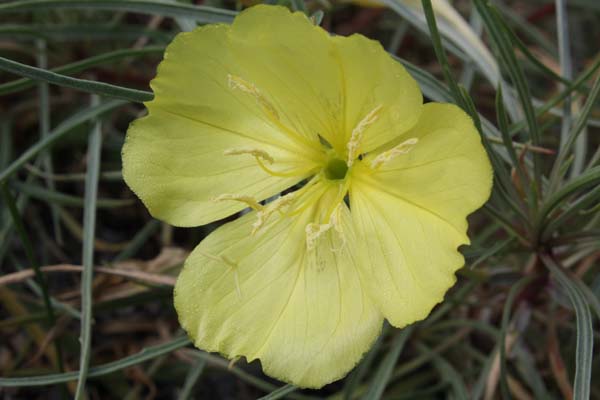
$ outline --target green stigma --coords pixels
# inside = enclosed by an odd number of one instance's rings
[[[329,159],[329,161],[324,170],[326,178],[332,180],[340,180],[345,178],[348,168],[346,162],[340,159],[336,158]]]

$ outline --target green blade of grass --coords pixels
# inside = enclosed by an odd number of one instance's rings
[[[125,249],[122,250],[113,260],[114,263],[125,260],[135,255],[137,252],[146,242],[161,226],[161,221],[155,220],[151,220],[133,237]]]
[[[505,343],[509,327],[510,317],[511,310],[518,294],[533,280],[533,276],[525,276],[511,286],[505,302],[503,308],[501,324],[500,335],[498,342],[500,365],[500,379],[499,379],[502,396],[506,399],[510,399],[510,391],[508,387],[506,368],[506,343]]]
[[[541,257],[542,261],[566,292],[573,306],[576,316],[576,334],[575,375],[573,385],[574,395],[573,400],[586,400],[590,398],[590,386],[592,369],[593,353],[593,329],[591,313],[584,294],[580,290],[576,284],[567,276],[560,265],[549,255],[543,254]]]
[[[66,194],[60,192],[47,189],[39,185],[26,183],[15,182],[10,185],[32,198],[46,201],[52,204],[75,207],[86,207],[85,199],[80,197]],[[112,199],[98,198],[96,202],[98,208],[117,208],[131,205],[136,201],[131,199]]]
[[[137,57],[154,54],[163,54],[165,49],[163,46],[149,46],[139,49],[131,49],[117,50],[90,57],[49,70],[58,74],[74,74],[95,66],[106,63],[120,60],[132,57]],[[27,78],[21,78],[16,80],[0,84],[0,95],[13,93],[33,87],[36,83],[35,79]]]
[[[568,221],[568,219],[588,207],[600,204],[600,185],[582,196],[572,203],[565,207],[561,214],[556,217],[551,219],[541,232],[542,237],[542,241],[546,240]]]
[[[550,213],[554,211],[561,203],[565,199],[579,191],[591,186],[600,183],[600,165],[587,170],[578,177],[570,181],[548,197],[540,209],[537,219],[536,224],[538,232],[543,232],[547,222],[546,219]]]
[[[489,2],[482,0],[474,0],[475,5],[484,22],[486,28],[492,41],[500,54],[500,56],[514,85],[527,121],[529,135],[533,144],[537,146],[540,142],[540,138],[538,126],[535,113],[531,99],[531,93],[521,66],[516,58],[510,37],[504,30],[504,26],[499,21],[501,18],[498,13]],[[535,182],[539,190],[541,183],[541,175],[539,155],[533,154],[533,162]]]
[[[86,383],[89,367],[91,351],[92,329],[92,289],[94,258],[94,245],[96,226],[96,209],[102,145],[101,121],[97,119],[90,133],[88,143],[88,154],[87,175],[85,183],[85,203],[83,213],[83,227],[84,233],[83,238],[82,261],[83,270],[81,280],[81,307],[80,360],[77,389],[76,388],[75,400],[81,400],[86,398]],[[99,102],[98,97],[92,96],[92,106],[98,106]]]
[[[116,39],[137,39],[141,37],[147,37],[156,42],[166,44],[170,42],[177,31],[173,32],[142,28],[136,25],[118,24],[120,25],[106,24],[85,24],[87,25],[73,24],[39,25],[6,24],[0,27],[0,37],[10,39],[43,39],[54,42],[67,42],[71,43],[76,41]],[[63,46],[67,43],[61,43]]]
[[[503,102],[502,88],[498,87],[495,104],[499,130],[502,136],[502,140],[505,148],[512,162],[512,166],[516,171],[522,183],[523,187],[529,187],[529,180],[521,162],[520,161],[515,150],[512,139],[509,133],[508,121]],[[531,192],[531,189],[526,191],[529,202],[529,208],[533,210],[535,198]]]
[[[158,0],[56,0],[21,0],[7,3],[0,5],[0,12],[20,12],[44,10],[51,10],[63,8],[72,9],[87,9],[116,11],[114,10],[127,11],[148,14],[154,14],[171,17],[182,17],[191,18],[200,23],[217,23],[222,22],[227,23],[231,22],[237,13],[227,10],[204,6],[199,6],[177,2],[170,2]]]
[[[22,220],[16,203],[12,195],[8,189],[5,183],[0,183],[0,190],[2,194],[3,203],[6,205],[12,218],[14,226],[23,246],[27,260],[34,271],[35,278],[41,290],[44,307],[46,311],[48,323],[50,327],[56,326],[56,317],[53,306],[51,302],[46,280],[44,275],[41,270],[36,258],[33,247]],[[55,341],[54,343],[56,351],[58,367],[60,371],[64,370],[62,358],[62,351],[59,342]]]
[[[507,21],[507,27],[508,23],[525,36],[534,44],[538,46],[554,58],[558,58],[558,53],[555,44],[549,39],[545,33],[541,31],[540,27],[535,24],[528,21],[527,18],[517,11],[513,11],[508,5],[501,2],[495,2],[494,4],[499,10]]]
[[[414,328],[414,326],[409,326],[397,333],[392,343],[388,353],[380,364],[372,380],[368,390],[362,398],[364,400],[376,400],[380,399],[392,375],[393,369],[398,359],[407,340]]]
[[[48,83],[43,82],[38,83],[39,103],[39,133],[41,139],[47,137],[50,131],[51,122],[50,117],[50,100]],[[45,40],[36,39],[37,60],[38,68],[47,69],[47,45]],[[60,227],[58,211],[55,205],[51,205],[51,215],[54,235],[58,244],[63,244],[62,231]],[[44,170],[49,174],[53,173],[52,153],[49,151],[43,155],[42,162]],[[55,187],[54,180],[44,179],[46,186],[52,191]]]
[[[93,107],[88,108],[72,116],[63,122],[50,132],[50,134],[26,150],[6,168],[0,172],[0,183],[4,181],[35,156],[42,151],[48,148],[67,134],[74,128],[96,117],[127,103],[121,100],[112,100]]]
[[[469,394],[463,379],[453,366],[441,356],[435,353],[430,349],[423,345],[419,344],[418,347],[420,351],[426,355],[430,355],[434,366],[438,371],[441,378],[448,383],[449,383],[453,390],[454,394],[454,398],[465,400],[469,399]]]
[[[299,389],[293,385],[289,384],[286,385],[281,387],[272,392],[265,396],[259,398],[259,400],[275,400],[280,399],[289,394]]]
[[[266,392],[271,392],[277,390],[277,387],[271,383],[261,379],[245,371],[241,368],[235,365],[231,366],[229,361],[215,355],[200,351],[193,351],[198,357],[205,358],[207,361],[208,365],[218,367],[219,369],[226,370],[245,382],[257,388]],[[295,400],[318,400],[318,397],[304,395],[299,393],[290,393],[288,398]]]
[[[44,82],[78,90],[89,93],[136,102],[143,102],[152,100],[153,96],[151,92],[123,87],[106,83],[70,77],[43,69],[34,67],[24,64],[2,57],[0,57],[0,69],[14,74],[30,78],[37,81]]]
[[[198,358],[198,359],[191,369],[189,371],[186,377],[183,387],[178,396],[178,400],[187,400],[191,398],[192,392],[195,385],[197,381],[200,377],[205,368],[206,364],[206,359],[202,358]]]
[[[455,102],[459,104],[464,109],[465,109],[460,90],[456,81],[453,77],[444,48],[442,44],[442,40],[438,30],[433,9],[431,4],[431,0],[422,0],[422,4],[429,29],[432,42],[436,57],[442,68],[445,79],[447,82]]]
[[[495,179],[498,184],[494,187],[504,200],[509,207],[526,221],[528,220],[521,199],[512,182],[509,172],[500,158],[493,149],[488,137],[484,133],[480,118],[473,101],[471,97],[464,87],[459,87],[459,91],[462,103],[465,110],[471,117],[481,137],[483,145],[487,153],[493,168]]]
[[[589,95],[576,122],[570,131],[564,145],[560,147],[559,153],[554,163],[550,177],[550,193],[553,193],[557,188],[562,177],[561,171],[563,171],[568,158],[571,153],[571,149],[575,143],[579,135],[587,125],[587,121],[591,113],[596,102],[600,96],[600,76],[596,78]]]
[[[559,93],[552,97],[543,105],[536,109],[536,117],[540,117],[553,110],[553,108],[569,96],[576,90],[580,90],[587,80],[589,80],[596,72],[600,67],[600,56],[598,56],[593,63],[574,80]],[[523,120],[515,123],[510,126],[510,136],[513,136],[526,127],[527,121]]]
[[[141,363],[171,352],[186,346],[192,342],[186,337],[180,337],[156,346],[148,347],[133,355],[108,363],[90,368],[87,375],[90,378],[106,375]],[[51,385],[64,382],[75,381],[78,377],[78,371],[57,374],[53,374],[27,377],[11,378],[0,378],[0,387],[22,387]]]

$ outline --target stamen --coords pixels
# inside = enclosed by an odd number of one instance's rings
[[[258,211],[262,210],[264,206],[259,203],[256,199],[250,196],[234,194],[222,194],[214,198],[211,200],[217,202],[222,201],[226,201],[230,200],[242,202],[246,204],[251,208]]]
[[[260,168],[268,174],[274,176],[287,178],[288,177],[295,177],[304,173],[304,170],[293,170],[289,172],[282,172],[273,170],[265,165],[265,161],[269,164],[273,164],[275,160],[269,153],[264,150],[257,148],[248,147],[246,148],[234,148],[225,150],[223,154],[226,155],[243,155],[247,154],[253,156]]]
[[[272,118],[279,121],[279,115],[274,107],[265,97],[255,85],[247,81],[240,77],[228,74],[228,84],[231,89],[238,89],[253,96],[256,100],[261,108]]]
[[[283,212],[282,209],[289,206],[293,202],[294,198],[294,193],[290,193],[275,200],[257,212],[257,219],[252,226],[251,234],[253,235],[257,233],[264,225],[272,214],[276,212]]]
[[[359,149],[362,139],[364,130],[370,125],[374,123],[378,120],[379,116],[382,106],[378,105],[363,118],[357,125],[353,130],[351,136],[350,140],[347,144],[348,154],[347,163],[348,167],[352,167],[354,160],[359,156]]]
[[[275,161],[269,153],[262,149],[256,148],[246,147],[248,148],[234,148],[225,150],[223,154],[226,155],[239,155],[248,154],[254,156],[257,160],[261,159],[271,164]]]
[[[238,268],[238,264],[227,257],[228,256],[222,255],[217,256],[204,252],[200,252],[203,256],[207,258],[224,264],[231,268],[233,273],[234,283],[236,290],[238,296],[241,301],[242,298],[241,287],[239,283]]]
[[[345,237],[341,223],[341,210],[342,205],[340,202],[336,207],[330,217],[328,223],[324,224],[310,223],[305,228],[307,249],[310,251],[314,249],[318,240],[321,236],[332,228],[339,234],[342,239],[342,246],[337,249],[331,249],[334,251],[338,251],[345,243]]]
[[[382,153],[377,156],[372,160],[370,165],[371,169],[376,170],[381,166],[387,163],[397,156],[401,154],[405,154],[409,152],[418,142],[418,138],[410,138],[389,150]]]

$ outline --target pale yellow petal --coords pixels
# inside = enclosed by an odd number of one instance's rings
[[[311,172],[315,165],[300,159],[288,151],[267,143],[259,144],[245,140],[237,135],[224,133],[221,129],[200,123],[184,117],[155,109],[150,115],[134,122],[129,128],[122,154],[124,180],[144,203],[153,216],[177,226],[197,226],[223,218],[247,207],[245,203],[234,201],[215,201],[222,194],[237,194],[252,197],[259,201],[274,195],[302,180]],[[226,151],[234,149],[251,149],[255,146],[268,153],[275,161],[267,166],[282,173],[290,173],[288,177],[273,176],[263,170],[252,154],[226,155]]]
[[[490,196],[493,172],[486,152],[481,143],[481,139],[470,117],[456,105],[443,103],[429,103],[424,105],[422,114],[416,126],[396,139],[389,147],[410,139],[417,139],[416,144],[412,145],[407,153],[398,156],[382,166],[374,173],[365,168],[378,154],[372,153],[365,157],[361,171],[355,171],[355,175],[361,180],[406,201],[438,214],[461,232],[466,232],[467,227],[466,216],[481,206]]]
[[[254,211],[218,229],[198,246],[187,261],[175,287],[175,305],[182,325],[200,349],[219,352],[230,358],[244,356],[249,360],[260,359],[264,371],[270,376],[303,387],[317,388],[342,377],[357,363],[373,342],[381,329],[382,318],[364,290],[351,250],[356,246],[347,206],[342,209],[345,246],[340,239],[338,230],[333,229],[321,235],[314,250],[308,251],[305,240],[305,228],[336,193],[330,191],[318,200],[324,190],[318,187],[313,196],[315,203],[296,216],[272,219],[256,236],[249,235],[256,217]]]
[[[147,104],[149,116],[135,122],[129,129],[123,152],[123,170],[125,181],[142,200],[154,216],[177,226],[195,226],[223,218],[246,207],[245,203],[230,201],[216,202],[212,199],[222,194],[235,194],[253,197],[260,201],[271,196],[303,179],[314,171],[322,156],[316,133],[311,137],[287,130],[285,114],[298,108],[296,103],[279,105],[276,101],[281,92],[269,93],[273,88],[265,84],[272,81],[266,73],[261,77],[255,74],[256,67],[252,61],[244,62],[245,44],[231,32],[232,28],[222,25],[212,25],[178,35],[170,45],[151,85],[156,98]],[[265,166],[275,174],[268,173],[253,155],[259,153],[274,162]],[[252,13],[244,13],[236,21],[243,23],[245,18],[252,18]],[[304,27],[310,31],[316,29],[307,22]],[[289,20],[298,19],[286,11]],[[302,121],[306,120],[303,115],[295,115]]]
[[[352,132],[368,114],[377,109],[377,120],[366,128],[361,143],[361,153],[365,153],[392,140],[412,127],[418,120],[422,105],[422,94],[416,82],[408,73],[401,64],[392,59],[390,55],[383,49],[380,43],[366,38],[361,35],[356,34],[349,37],[332,37],[336,45],[336,53],[339,59],[340,69],[343,76],[344,107],[345,143],[350,139]]]
[[[470,119],[457,106],[441,104],[427,104],[420,121],[404,138],[415,137],[418,141],[407,154],[400,154],[375,171],[371,171],[367,166],[374,155],[366,158],[354,172],[350,198],[352,215],[361,248],[357,253],[361,272],[383,314],[394,326],[401,327],[426,317],[435,304],[443,300],[444,294],[455,282],[455,271],[463,266],[464,259],[457,249],[460,245],[468,244],[466,216],[486,202],[491,190],[492,171],[479,137]]]

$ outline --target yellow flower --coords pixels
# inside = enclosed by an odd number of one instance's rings
[[[260,359],[266,374],[303,387],[317,388],[344,376],[360,359],[379,334],[384,317],[398,328],[426,317],[456,280],[454,273],[465,262],[456,247],[468,243],[466,216],[482,205],[489,196],[493,171],[470,118],[453,104],[423,103],[419,87],[400,64],[393,61],[378,43],[360,35],[332,37],[300,13],[291,13],[282,7],[256,6],[241,13],[231,26],[212,25],[179,35],[168,48],[152,85],[156,99],[146,104],[149,115],[131,124],[123,151],[123,178],[154,216],[177,226],[195,226],[210,223],[250,207],[251,211],[213,231],[190,255],[175,287],[175,304],[180,322],[199,348],[234,358]]]

